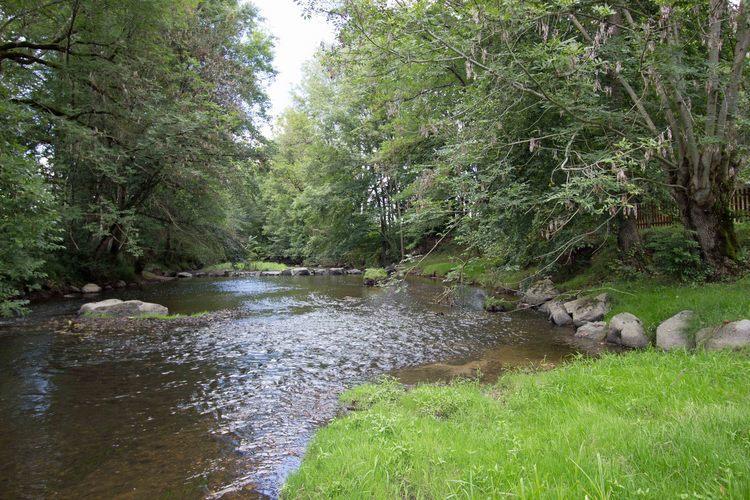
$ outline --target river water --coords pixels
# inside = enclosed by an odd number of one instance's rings
[[[555,365],[576,352],[595,352],[598,346],[574,341],[571,330],[554,328],[537,313],[489,314],[481,311],[482,291],[466,288],[451,307],[437,300],[444,288],[426,280],[414,280],[386,289],[362,287],[361,278],[344,276],[297,277],[197,279],[169,283],[144,290],[130,290],[106,294],[101,298],[134,298],[161,303],[175,313],[235,309],[238,314],[203,327],[177,326],[139,332],[112,331],[84,334],[55,332],[49,320],[73,315],[84,300],[55,301],[35,306],[29,317],[0,325],[0,497],[40,498],[122,497],[231,498],[276,497],[287,474],[298,466],[311,434],[338,413],[337,395],[346,388],[388,373],[407,383],[444,380],[456,375],[494,377],[508,367],[537,363]]]

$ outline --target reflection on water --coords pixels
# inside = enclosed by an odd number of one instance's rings
[[[493,378],[504,368],[532,362],[558,363],[571,353],[596,347],[572,344],[571,331],[554,328],[535,314],[491,315],[480,310],[481,297],[476,290],[465,290],[459,307],[448,308],[433,302],[442,288],[423,281],[413,281],[397,289],[367,289],[354,277],[281,277],[180,281],[144,290],[127,290],[110,296],[159,302],[180,313],[233,308],[242,311],[238,319],[225,320],[204,328],[175,327],[164,331],[105,332],[95,335],[78,335],[52,332],[44,319],[74,313],[82,301],[53,302],[36,307],[31,317],[0,328],[0,492],[11,497],[63,496],[128,497],[176,496],[183,497],[277,495],[285,476],[299,464],[306,443],[314,430],[336,415],[338,394],[345,388],[390,372],[408,383],[477,373]]]

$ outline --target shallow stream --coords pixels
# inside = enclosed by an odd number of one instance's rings
[[[482,291],[469,288],[462,290],[452,307],[435,302],[444,288],[428,280],[411,280],[396,288],[364,288],[358,276],[298,277],[197,279],[169,283],[146,289],[106,293],[101,298],[136,298],[166,305],[173,314],[234,308],[238,314],[205,327],[144,328],[142,332],[102,332],[92,335],[55,332],[49,320],[71,317],[84,300],[53,301],[35,306],[29,317],[0,325],[0,496],[18,498],[58,497],[147,498],[170,496],[181,498],[277,496],[285,476],[298,465],[311,434],[338,413],[337,395],[346,388],[388,373],[407,383],[442,380],[458,375],[492,378],[508,367],[539,363],[555,365],[576,352],[595,352],[598,346],[574,341],[571,330],[554,328],[537,313],[489,314],[481,310]]]

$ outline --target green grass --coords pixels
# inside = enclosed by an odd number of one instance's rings
[[[446,278],[454,280],[462,279],[464,283],[479,285],[491,289],[501,290],[506,289],[518,289],[523,281],[537,272],[537,268],[531,268],[522,270],[501,268],[494,266],[492,260],[487,258],[460,258],[450,254],[439,253],[430,255],[421,260],[417,259],[414,263],[404,266],[409,270],[413,265],[415,271],[423,276]]]
[[[253,261],[245,263],[244,270],[257,271],[281,271],[285,270],[288,266],[284,264],[280,263],[261,261]]]
[[[290,477],[282,492],[285,498],[612,498],[750,498],[750,358],[747,352],[662,353],[649,351],[577,361],[551,371],[531,374],[514,373],[503,376],[494,386],[483,386],[475,382],[457,382],[447,386],[425,385],[407,391],[393,381],[364,386],[345,393],[341,400],[359,409],[316,433],[300,469]]]
[[[234,263],[228,262],[211,265],[202,270],[206,272],[229,271],[237,270],[240,271],[244,270],[251,271],[280,271],[287,268],[286,264],[264,261],[252,261],[248,262],[238,262]]]
[[[627,282],[615,283],[602,288],[611,295],[613,306],[606,319],[620,312],[631,312],[640,318],[652,337],[659,323],[679,312],[688,309],[696,312],[696,321],[693,326],[694,330],[707,326],[719,325],[724,321],[731,321],[750,318],[750,276],[732,283],[666,284],[658,280],[647,279],[636,282]]]

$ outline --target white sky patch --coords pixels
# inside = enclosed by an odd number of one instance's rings
[[[323,42],[327,43],[334,41],[335,33],[333,27],[322,17],[303,18],[303,9],[292,0],[252,0],[251,3],[255,5],[264,19],[265,29],[275,37],[274,66],[278,73],[275,79],[270,83],[268,91],[271,102],[271,114],[273,122],[292,102],[292,90],[302,82],[304,63],[310,59]]]

